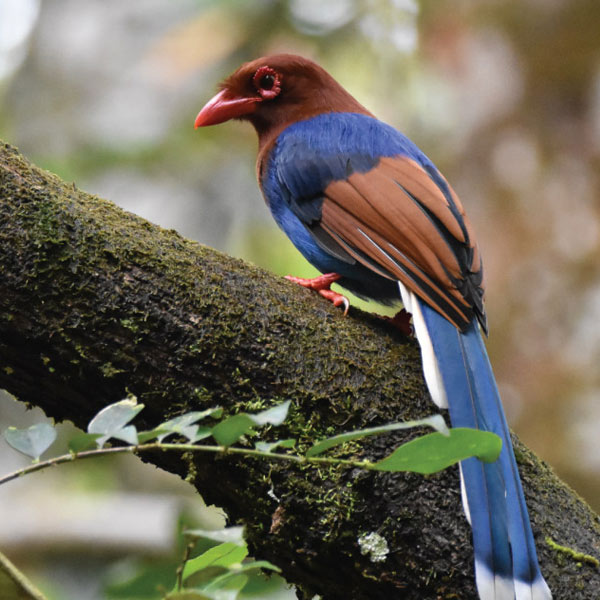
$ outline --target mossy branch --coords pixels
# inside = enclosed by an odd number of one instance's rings
[[[68,419],[83,427],[100,408],[133,392],[146,405],[145,424],[160,422],[178,414],[217,405],[230,411],[259,409],[277,401],[292,399],[292,415],[276,434],[308,442],[341,431],[421,417],[434,412],[421,377],[420,356],[415,342],[390,331],[383,321],[352,309],[347,318],[316,295],[249,265],[156,227],[29,164],[14,148],[0,145],[0,385],[23,401],[39,406],[57,420]],[[456,469],[449,469],[432,477],[355,471],[332,466],[288,465],[226,457],[186,456],[155,452],[150,460],[193,481],[206,500],[224,506],[233,521],[246,521],[250,545],[260,546],[259,555],[281,566],[287,579],[299,585],[307,599],[317,592],[325,599],[474,598],[470,530],[462,514]],[[545,536],[590,555],[600,557],[600,529],[596,515],[543,464],[517,442],[516,447],[543,568],[556,599],[584,599],[600,588],[600,573],[592,564],[566,560],[544,542]],[[345,448],[340,457],[376,460],[407,436],[399,432]],[[384,562],[373,562],[359,552],[358,536],[374,531],[386,539],[391,552]]]

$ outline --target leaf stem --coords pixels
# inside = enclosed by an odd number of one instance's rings
[[[189,560],[192,552],[195,546],[195,539],[187,542],[185,549],[183,558],[181,563],[178,567],[176,571],[176,589],[179,593],[183,588],[183,574],[186,564]]]
[[[281,460],[300,464],[311,463],[340,465],[371,470],[374,464],[366,460],[352,460],[318,456],[314,457],[308,457],[301,455],[280,453],[247,448],[234,447],[218,445],[206,445],[167,443],[154,442],[129,446],[120,446],[82,451],[77,453],[72,452],[35,463],[6,475],[0,478],[0,485],[7,483],[22,476],[57,465],[82,459],[111,454],[128,453],[137,454],[154,450],[185,452],[205,452],[219,454],[235,454],[245,456],[257,457],[270,460]]]
[[[0,571],[7,575],[12,581],[14,585],[10,586],[7,582],[6,587],[2,587],[3,591],[7,592],[10,597],[27,598],[31,600],[48,600],[27,578],[4,554],[0,553]],[[16,595],[15,597],[10,593],[13,588]]]

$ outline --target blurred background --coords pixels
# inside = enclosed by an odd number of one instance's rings
[[[273,52],[297,52],[318,61],[373,112],[408,135],[428,154],[457,190],[478,233],[487,275],[487,307],[490,323],[489,350],[509,419],[516,432],[596,509],[600,511],[600,452],[596,445],[600,419],[600,5],[597,0],[223,0],[148,0],[131,4],[116,0],[0,0],[0,138],[18,147],[31,161],[160,225],[281,274],[314,274],[272,222],[254,181],[255,135],[250,127],[236,122],[197,131],[192,128],[196,113],[215,92],[217,82],[243,62]],[[69,465],[62,472],[36,475],[0,489],[0,546],[58,598],[105,598],[107,582],[132,571],[126,555],[145,546],[148,555],[174,553],[174,531],[183,511],[199,512],[201,503],[186,485],[137,462],[119,460],[96,467]],[[164,526],[163,546],[129,535],[105,545],[92,528],[88,539],[56,546],[51,522],[79,522],[79,513],[91,512],[91,522],[117,498],[149,509],[138,517]],[[5,396],[0,402],[0,428],[36,422],[44,416],[30,413]],[[65,489],[73,501],[75,490],[97,506],[92,511],[60,501]],[[14,451],[1,446],[0,465],[4,473],[15,467]],[[73,579],[73,563],[85,583],[79,589]],[[58,546],[72,561],[59,560]]]

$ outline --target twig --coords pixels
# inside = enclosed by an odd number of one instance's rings
[[[125,453],[137,454],[153,450],[188,452],[204,452],[224,454],[231,454],[300,463],[311,463],[349,466],[371,470],[375,466],[368,460],[355,460],[326,457],[307,457],[299,455],[278,453],[237,447],[167,443],[153,442],[153,443],[93,449],[76,453],[73,452],[32,464],[8,474],[0,478],[0,485],[4,484],[23,476],[46,468],[80,459],[88,458],[110,454]]]

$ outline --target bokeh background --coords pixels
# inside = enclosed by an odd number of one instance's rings
[[[254,181],[255,136],[250,127],[236,122],[198,131],[191,126],[198,111],[214,92],[217,82],[244,61],[273,52],[296,52],[317,60],[373,112],[411,137],[436,163],[460,195],[479,236],[487,277],[487,306],[490,323],[489,349],[509,419],[515,431],[596,509],[600,510],[600,261],[600,3],[596,0],[183,0],[124,1],[119,0],[0,0],[0,138],[13,144],[37,164],[160,225],[279,273],[314,274],[271,221]],[[119,541],[103,547],[97,537],[63,541],[62,552],[75,560],[85,585],[78,587],[50,532],[52,522],[74,522],[83,508],[64,508],[63,490],[105,504],[117,498],[133,502],[161,500],[169,533],[181,515],[182,503],[200,504],[190,490],[153,469],[124,461],[101,463],[96,472],[69,466],[70,474],[35,475],[35,486],[23,480],[0,492],[0,543],[61,598],[105,598],[105,584],[123,564],[124,556],[151,542]],[[39,421],[43,415],[26,413],[6,396],[0,402],[0,428]],[[7,472],[19,461],[7,447],[0,446],[0,466]],[[163,555],[172,550],[172,536],[165,534],[165,547],[154,552]],[[158,521],[151,509],[145,518]]]

